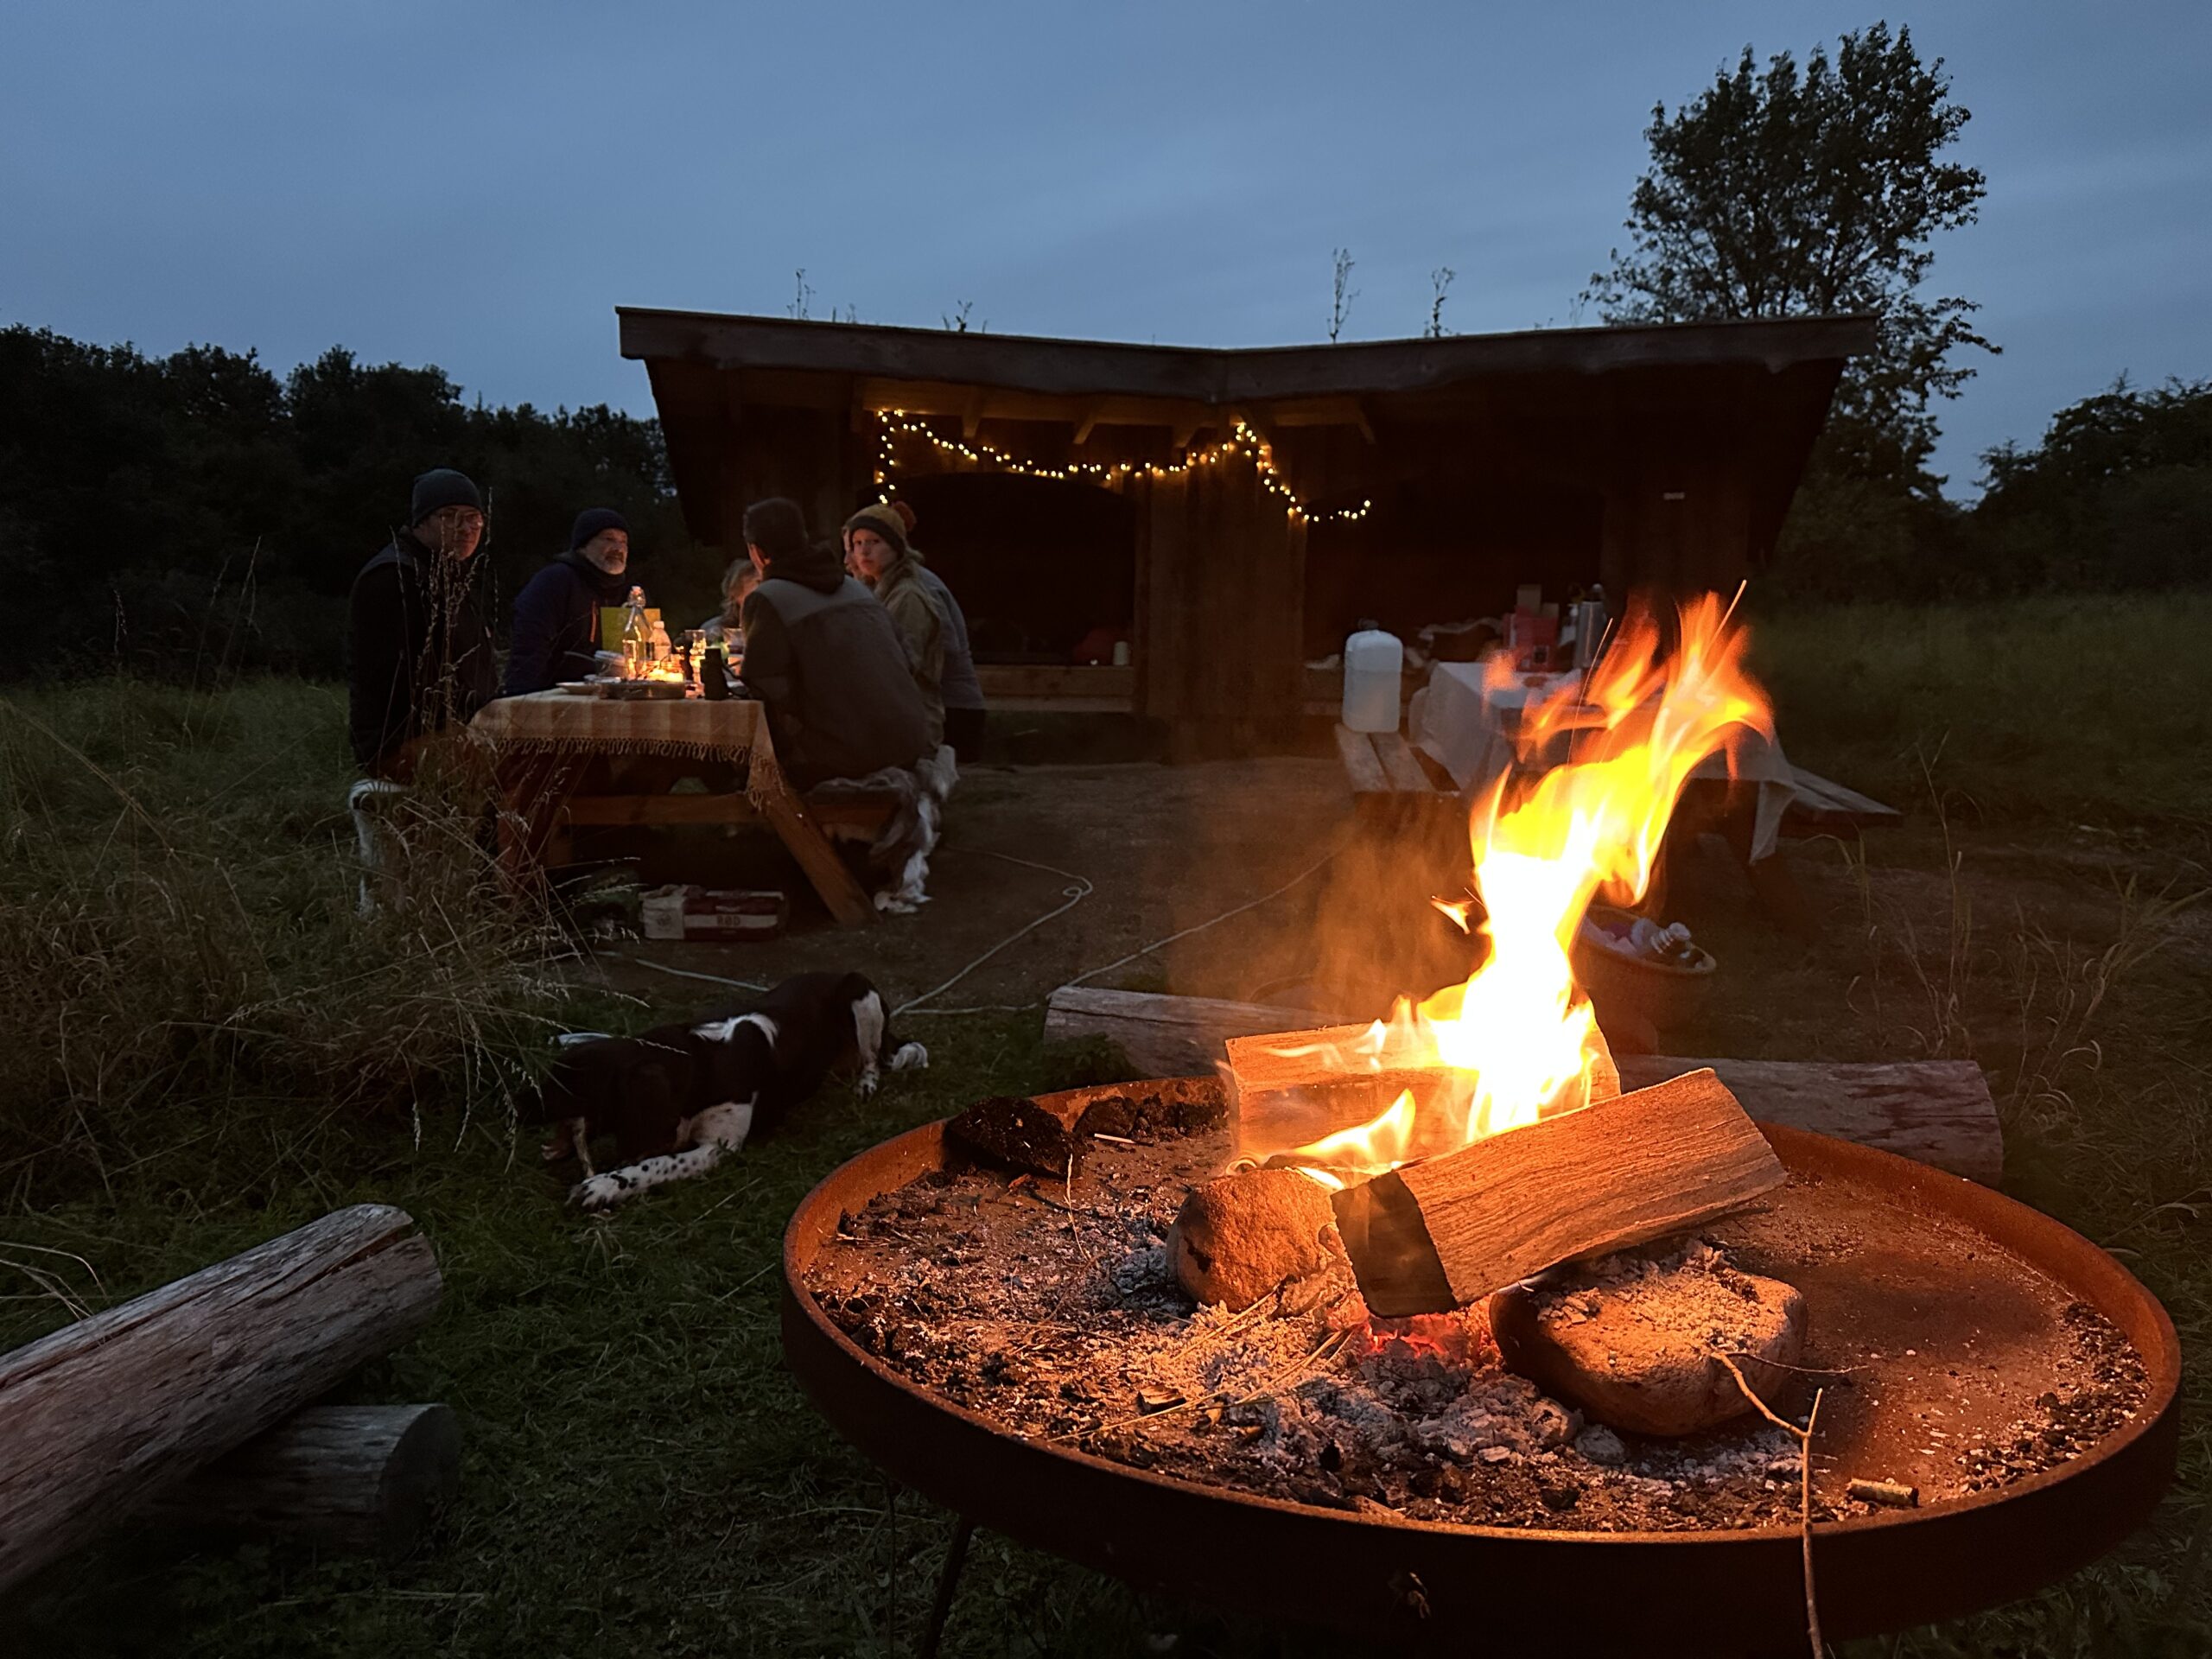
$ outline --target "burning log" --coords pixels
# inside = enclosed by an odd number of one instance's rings
[[[1196,1300],[1241,1311],[1285,1283],[1321,1271],[1343,1256],[1329,1198],[1321,1185],[1293,1169],[1257,1169],[1228,1174],[1192,1190],[1169,1232],[1167,1251],[1179,1282]]]
[[[1618,1259],[1584,1270],[1560,1270],[1493,1294],[1487,1304],[1491,1330],[1506,1366],[1611,1427],[1661,1437],[1691,1434],[1754,1410],[1746,1386],[1772,1405],[1802,1353],[1806,1326],[1804,1298],[1795,1287],[1776,1280],[1737,1272],[1708,1245],[1698,1242],[1659,1258]],[[1718,1356],[1735,1361],[1733,1372]]]
[[[1227,1067],[1235,1095],[1235,1140],[1236,1154],[1259,1162],[1283,1148],[1306,1146],[1382,1117],[1404,1093],[1412,1093],[1416,1113],[1431,1111],[1442,1098],[1465,1086],[1451,1070],[1429,1064],[1347,1069],[1346,1056],[1357,1056],[1371,1027],[1341,1026],[1226,1039]],[[1621,1093],[1620,1074],[1601,1036],[1593,1031],[1587,1098],[1593,1103]]]
[[[1332,1203],[1345,1249],[1370,1309],[1386,1317],[1439,1311],[1469,1302],[1563,1261],[1615,1250],[1696,1227],[1783,1185],[1783,1167],[1735,1099],[1707,1069],[1661,1084],[1591,1103],[1404,1166],[1335,1194]]]

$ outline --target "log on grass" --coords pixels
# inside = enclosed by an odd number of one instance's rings
[[[0,1358],[0,1590],[79,1546],[166,1488],[247,1441],[332,1388],[355,1367],[392,1349],[429,1320],[439,1299],[441,1282],[430,1247],[405,1212],[388,1205],[362,1205],[335,1212],[270,1242],[59,1331]]]
[[[1339,1234],[1370,1310],[1389,1317],[1440,1311],[1465,1304],[1562,1261],[1619,1249],[1694,1227],[1780,1187],[1786,1177],[1781,1163],[1736,1100],[1709,1070],[1604,1100],[1410,1164],[1333,1196]]]
[[[453,1410],[441,1403],[391,1406],[309,1406],[155,1497],[141,1514],[151,1522],[181,1528],[212,1528],[309,1543],[330,1554],[398,1555],[410,1548],[434,1512],[454,1497],[459,1479],[461,1431]]]
[[[1638,1088],[1702,1067],[1712,1067],[1756,1121],[1808,1130],[1901,1154],[1993,1186],[2002,1178],[2005,1146],[1997,1110],[1981,1069],[1970,1060],[1847,1064],[1624,1056],[1618,1061],[1625,1088]]]
[[[1229,1039],[1224,1045],[1232,1092],[1233,1155],[1239,1160],[1265,1161],[1269,1156],[1374,1121],[1392,1108],[1401,1094],[1409,1091],[1424,1112],[1453,1097],[1463,1098],[1468,1086],[1465,1074],[1434,1066],[1403,1065],[1364,1069],[1357,1046],[1372,1027],[1347,1025]],[[1597,1046],[1589,1081],[1589,1099],[1601,1100],[1621,1092],[1620,1075],[1600,1033],[1592,1034]]]
[[[1197,997],[1140,993],[1069,985],[1055,989],[1047,1003],[1044,1033],[1047,1041],[1067,1041],[1096,1036],[1117,1043],[1139,1076],[1155,1078],[1211,1074],[1224,1058],[1224,1044],[1229,1039],[1287,1031],[1313,1023],[1312,1010]]]

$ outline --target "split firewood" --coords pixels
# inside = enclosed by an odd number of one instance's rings
[[[1786,1173],[1767,1142],[1710,1069],[1568,1111],[1407,1166],[1334,1195],[1332,1205],[1345,1249],[1370,1308],[1394,1317],[1462,1306],[1561,1262],[1615,1250],[1693,1229],[1783,1185]]]
[[[1737,1272],[1710,1246],[1699,1242],[1658,1255],[1639,1254],[1555,1271],[1492,1294],[1487,1306],[1493,1335],[1506,1366],[1614,1428],[1656,1436],[1684,1436],[1726,1422],[1756,1408],[1736,1377],[1770,1405],[1779,1396],[1804,1348],[1806,1318],[1802,1294],[1779,1281]]]
[[[1225,1175],[1192,1189],[1169,1231],[1167,1249],[1179,1283],[1196,1300],[1241,1311],[1284,1284],[1322,1271],[1342,1257],[1329,1198],[1319,1184],[1289,1169],[1256,1169]]]
[[[1066,1102],[1046,1103],[1029,1097],[996,1096],[976,1103],[947,1122],[946,1138],[983,1157],[1037,1175],[1065,1179],[1081,1166],[1084,1143],[1076,1130],[1084,1108]]]
[[[1230,1083],[1236,1155],[1258,1163],[1282,1149],[1310,1145],[1330,1135],[1373,1122],[1393,1107],[1402,1092],[1411,1092],[1417,1109],[1432,1115],[1467,1086],[1463,1074],[1434,1066],[1384,1065],[1381,1070],[1363,1069],[1356,1061],[1370,1027],[1342,1026],[1226,1039],[1226,1071]],[[1592,1033],[1596,1047],[1587,1091],[1590,1103],[1607,1099],[1621,1093],[1620,1074],[1602,1036]]]

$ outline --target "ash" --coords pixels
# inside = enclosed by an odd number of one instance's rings
[[[1480,1308],[1395,1320],[1370,1316],[1347,1268],[1294,1283],[1239,1313],[1192,1305],[1174,1281],[1165,1249],[1166,1230],[1191,1185],[1222,1166],[1228,1148],[1216,1123],[1092,1144],[1072,1184],[978,1167],[927,1174],[848,1215],[810,1268],[807,1285],[825,1314],[860,1347],[944,1399],[986,1417],[1004,1431],[1198,1483],[1391,1519],[1590,1531],[1728,1529],[1798,1523],[1799,1449],[1793,1437],[1756,1415],[1687,1440],[1649,1440],[1593,1423],[1503,1367]],[[2050,1397],[2076,1417],[2058,1443],[2038,1421],[1996,1446],[1970,1448],[1955,1490],[2015,1479],[2084,1446],[2126,1414],[2120,1405],[2082,1403],[2078,1390]],[[1815,1518],[1869,1512],[1842,1494],[1845,1471],[1823,1471],[1815,1459]],[[1726,1251],[1699,1239],[1674,1254],[1712,1268],[1717,1295],[1729,1295]],[[1655,1272],[1651,1255],[1627,1255],[1594,1267],[1611,1284]],[[1139,1125],[1170,1116],[1133,1089],[1131,1103]]]

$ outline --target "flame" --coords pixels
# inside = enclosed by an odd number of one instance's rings
[[[1567,680],[1524,710],[1516,743],[1524,774],[1501,778],[1471,816],[1472,869],[1489,956],[1465,983],[1446,987],[1416,1005],[1401,998],[1390,1022],[1378,1022],[1333,1061],[1346,1071],[1417,1068],[1450,1072],[1417,1103],[1409,1090],[1374,1121],[1279,1156],[1275,1161],[1364,1177],[1584,1103],[1599,1046],[1591,1005],[1578,995],[1568,953],[1592,899],[1632,906],[1646,891],[1677,798],[1695,767],[1749,732],[1772,738],[1771,709],[1743,666],[1747,637],[1715,595],[1681,607],[1675,650],[1665,653],[1657,617],[1635,610],[1584,683]],[[1468,908],[1439,900],[1436,907],[1465,927]],[[1513,677],[1495,658],[1487,681],[1495,687]]]

